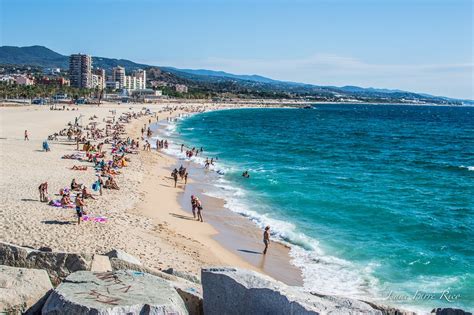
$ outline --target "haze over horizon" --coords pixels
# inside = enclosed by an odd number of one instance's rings
[[[297,1],[225,1],[210,0],[200,1],[102,0],[96,1],[20,0],[0,0],[1,22],[0,45],[17,46],[42,45],[62,54],[81,52],[103,57],[128,59],[136,62],[160,66],[223,71],[238,74],[256,74],[279,80],[338,86],[350,85],[396,89],[460,98],[474,99],[473,82],[472,15],[472,1],[466,0],[443,1],[407,0],[391,0],[381,3],[373,0]]]

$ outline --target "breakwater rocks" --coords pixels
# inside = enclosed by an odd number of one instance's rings
[[[64,253],[51,251],[42,251],[0,242],[0,314],[113,314],[173,314],[178,315],[251,314],[359,314],[408,315],[413,313],[352,299],[307,292],[299,287],[292,287],[256,272],[237,268],[225,267],[204,268],[201,272],[201,280],[194,276],[172,269],[161,271],[146,267],[136,258],[120,250],[114,250],[103,255],[93,254]],[[462,315],[471,314],[461,310],[445,309],[435,309],[432,314],[447,315]]]

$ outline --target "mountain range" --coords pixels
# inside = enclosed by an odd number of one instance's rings
[[[180,69],[172,67],[141,64],[128,60],[93,56],[93,66],[106,69],[106,72],[119,65],[125,67],[127,72],[139,69],[145,69],[149,71],[152,79],[168,82],[172,84],[186,84],[193,90],[215,96],[264,97],[293,98],[305,98],[317,101],[352,101],[369,102],[457,104],[455,105],[472,104],[473,100],[459,100],[450,98],[390,89],[366,88],[351,86],[338,87],[334,86],[321,86],[301,83],[281,81],[254,74],[250,75],[240,75],[219,71],[200,69]],[[14,46],[0,46],[0,65],[25,65],[43,68],[54,68],[69,69],[69,56],[63,55],[43,46],[18,47]]]

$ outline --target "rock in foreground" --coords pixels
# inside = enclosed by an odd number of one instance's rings
[[[32,314],[39,312],[52,288],[51,282],[46,271],[35,269],[29,269],[5,266],[0,266],[0,313],[15,314],[27,313]]]
[[[374,309],[369,305],[363,302],[346,298],[320,296],[311,294],[290,286],[264,275],[249,270],[234,268],[202,268],[201,277],[203,289],[204,314],[208,315],[259,314],[285,315],[322,314],[382,314],[382,312]]]
[[[140,265],[141,265],[141,263],[139,259],[119,249],[114,249],[104,255],[108,256],[110,258],[117,258],[124,261],[135,264]]]
[[[110,315],[117,314],[170,314],[181,315],[188,314],[183,301],[175,290],[167,281],[151,275],[140,272],[128,270],[121,270],[112,272],[96,273],[85,271],[79,271],[72,274],[65,279],[62,284],[51,293],[42,311],[43,315],[56,314],[106,314]]]
[[[15,267],[41,269],[43,269],[47,271],[53,284],[55,285],[59,284],[61,280],[73,272],[81,270],[89,270],[90,268],[93,254],[82,254],[58,252],[45,252],[15,245],[3,242],[0,242],[0,265],[5,265]]]

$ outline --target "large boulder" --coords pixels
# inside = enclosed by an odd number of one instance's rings
[[[34,314],[40,311],[52,288],[51,282],[46,271],[37,269],[29,269],[5,266],[0,266],[0,314],[24,314],[22,313]]]
[[[93,256],[92,254],[84,254],[57,252],[46,252],[18,246],[3,242],[0,242],[0,265],[4,265],[25,268],[43,269],[47,271],[53,284],[58,285],[62,279],[63,279],[73,272],[83,270],[90,270]]]
[[[110,258],[115,258],[131,263],[138,265],[141,265],[141,263],[139,259],[119,249],[114,249],[104,255],[108,256]]]
[[[305,292],[300,288],[292,287],[266,276],[253,271],[238,268],[216,267],[201,270],[201,280],[203,288],[204,313],[208,315],[259,314],[296,314],[300,315],[311,314],[374,314],[381,315],[382,312],[361,301],[337,297],[329,297],[312,294]]]
[[[162,272],[182,278],[194,283],[199,284],[201,283],[198,277],[195,276],[195,275],[180,271],[173,268],[167,268],[169,269],[162,270]]]
[[[147,273],[161,278],[168,281],[175,289],[183,300],[190,315],[203,315],[203,304],[202,287],[198,284],[172,274],[167,273],[151,268],[131,263],[115,258],[110,258],[110,261],[113,271],[124,270],[132,270]]]
[[[122,270],[113,272],[97,273],[86,271],[79,271],[70,275],[52,292],[42,310],[43,315],[56,314],[105,314],[109,315],[120,314],[172,314],[181,315],[188,314],[183,301],[173,287],[165,280],[145,273],[128,270]]]

